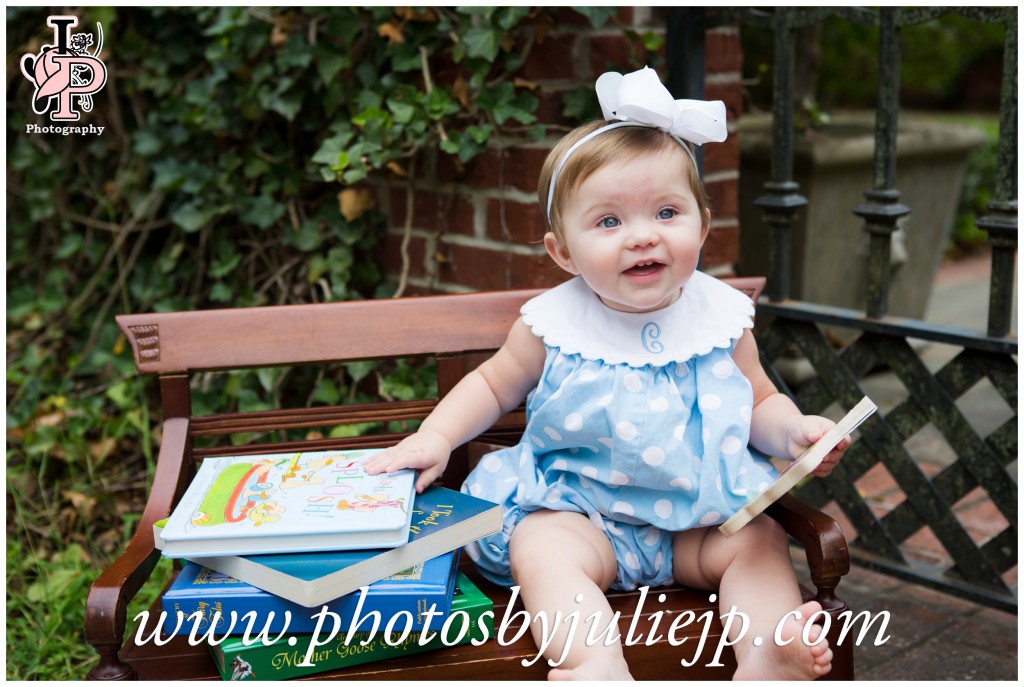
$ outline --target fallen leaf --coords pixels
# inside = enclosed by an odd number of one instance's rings
[[[451,89],[452,95],[463,107],[468,109],[470,105],[469,91],[467,82],[460,74],[453,84]]]
[[[394,11],[397,16],[406,21],[437,22],[438,18],[435,12],[429,8],[397,7]]]
[[[56,427],[65,421],[69,414],[64,411],[57,411],[37,416],[35,420],[35,427]]]
[[[67,490],[62,492],[65,499],[67,499],[78,514],[87,518],[91,515],[93,509],[97,501],[95,497],[81,492]]]
[[[90,443],[89,448],[90,456],[97,461],[101,461],[107,457],[116,447],[116,440],[111,437],[105,437],[99,441]]]
[[[363,215],[369,210],[375,207],[376,203],[373,193],[369,189],[346,188],[338,194],[340,212],[346,220],[350,222],[355,220]]]
[[[275,48],[279,48],[283,47],[288,37],[288,33],[279,25],[275,24],[272,29],[270,37],[270,44]]]
[[[404,36],[401,29],[400,25],[392,21],[381,24],[376,28],[379,36],[387,38],[390,44],[401,44],[405,42]]]
[[[518,88],[525,88],[531,91],[535,91],[539,87],[537,83],[519,77],[515,77],[513,83],[513,85]]]
[[[408,178],[408,172],[396,161],[391,161],[387,163],[386,167],[396,175],[404,178]]]

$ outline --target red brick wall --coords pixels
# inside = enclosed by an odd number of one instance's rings
[[[515,146],[478,156],[460,171],[447,159],[421,161],[413,192],[414,208],[407,252],[409,263],[406,294],[487,290],[551,286],[568,277],[551,262],[541,245],[546,226],[536,201],[537,179],[544,159],[560,133],[553,131],[550,139]],[[635,63],[622,26],[664,33],[664,10],[639,7],[621,9],[615,23],[593,30],[585,18],[569,10],[560,12],[555,29],[533,48],[521,76],[537,85],[538,121],[550,125],[574,125],[562,117],[561,95],[585,84],[591,88],[596,77],[608,70],[631,71],[645,66]],[[739,147],[734,125],[742,104],[740,76],[741,51],[738,28],[730,26],[709,30],[706,37],[706,98],[725,100],[729,116],[730,138],[724,144],[709,144],[705,149],[705,180],[712,203],[712,230],[704,251],[704,269],[717,276],[729,274],[738,255],[739,228],[737,200]],[[398,283],[402,270],[401,246],[405,230],[408,188],[400,183],[378,186],[380,205],[389,217],[389,228],[378,254],[391,282]]]

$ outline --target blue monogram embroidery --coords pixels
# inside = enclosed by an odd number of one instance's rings
[[[657,323],[652,321],[645,324],[642,329],[641,336],[641,342],[644,349],[648,352],[656,354],[661,354],[664,350],[664,345],[658,340],[661,335],[661,327]]]

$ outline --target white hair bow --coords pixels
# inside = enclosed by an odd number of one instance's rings
[[[709,101],[682,99],[675,100],[660,80],[655,70],[646,68],[624,75],[614,72],[604,73],[596,82],[597,95],[605,118],[634,122],[655,127],[680,138],[698,145],[711,141],[718,142],[724,141],[727,136],[725,104],[721,101]]]
[[[677,140],[696,165],[694,155],[684,141],[700,145],[709,141],[720,142],[727,138],[726,111],[724,102],[681,99],[675,101],[654,70],[646,68],[625,75],[615,72],[606,72],[596,81],[596,90],[605,120],[617,120],[586,135],[569,148],[554,169],[549,185],[546,212],[549,225],[556,182],[563,167],[574,152],[591,139],[607,131],[624,126],[643,126],[661,129]]]

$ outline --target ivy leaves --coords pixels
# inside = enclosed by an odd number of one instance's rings
[[[465,163],[485,150],[492,136],[504,126],[534,124],[537,99],[524,88],[517,88],[513,79],[523,60],[522,48],[530,43],[532,24],[542,10],[523,8],[448,9],[436,8],[383,10],[367,9],[367,20],[376,22],[376,41],[362,40],[351,32],[352,45],[334,39],[335,53],[360,52],[359,63],[332,58],[318,69],[328,91],[344,91],[330,101],[340,103],[327,134],[312,157],[324,181],[337,180],[345,184],[357,184],[375,171],[405,167],[402,161],[433,146]],[[332,51],[318,47],[325,61]]]

